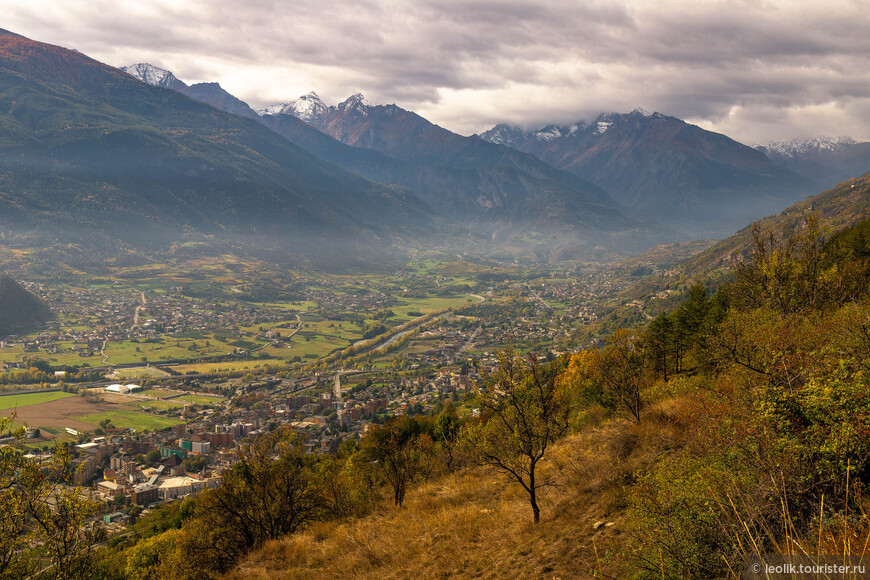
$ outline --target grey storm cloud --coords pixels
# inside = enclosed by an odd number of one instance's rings
[[[168,68],[186,82],[215,81],[255,107],[290,100],[312,89],[333,102],[360,90],[374,103],[398,103],[446,127],[465,134],[482,131],[497,122],[508,121],[530,128],[591,118],[603,111],[628,111],[638,106],[677,116],[750,143],[827,134],[870,138],[870,21],[863,1],[837,0],[822,3],[799,0],[710,1],[640,0],[588,1],[515,0],[295,1],[249,0],[244,3],[202,0],[144,0],[130,4],[107,0],[0,0],[4,27],[38,40],[75,48],[114,66],[146,61]]]

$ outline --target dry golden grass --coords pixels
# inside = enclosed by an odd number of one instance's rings
[[[825,515],[825,499],[821,500],[818,507],[819,518],[808,526],[795,522],[786,505],[785,497],[780,497],[780,520],[772,526],[761,526],[761,539],[769,546],[762,550],[749,537],[738,534],[733,535],[733,548],[736,553],[747,557],[769,555],[794,556],[801,558],[803,563],[818,562],[826,556],[841,556],[846,565],[846,555],[850,557],[849,562],[868,564],[870,556],[870,501],[858,492],[846,503],[854,506],[851,513],[846,509],[843,513]],[[852,573],[836,577],[851,578],[866,578],[865,573]],[[738,513],[734,516],[745,528],[746,524]],[[731,577],[740,578],[739,571],[731,570]]]
[[[606,514],[602,502],[605,494],[588,488],[579,480],[586,463],[574,457],[571,464],[565,463],[561,471],[553,462],[549,469],[563,474],[564,486],[544,489],[542,496],[542,522],[535,526],[525,492],[494,471],[478,468],[411,489],[403,509],[385,506],[365,518],[348,522],[319,524],[301,534],[266,544],[262,549],[250,555],[228,578],[464,578],[565,578],[592,577],[599,568],[606,572],[606,555],[620,545],[619,513]],[[573,441],[565,441],[557,451],[568,455]],[[593,529],[593,523],[606,521],[614,524]],[[589,484],[601,479],[590,472]]]
[[[403,509],[384,504],[367,517],[341,522],[318,523],[303,533],[268,543],[248,556],[227,578],[235,579],[356,578],[562,578],[621,577],[630,566],[621,554],[627,541],[624,517],[631,474],[681,444],[686,430],[679,420],[679,399],[650,408],[639,426],[617,419],[586,427],[581,433],[566,438],[551,448],[540,470],[558,484],[541,490],[542,523],[534,525],[526,491],[494,469],[474,467],[410,489]]]

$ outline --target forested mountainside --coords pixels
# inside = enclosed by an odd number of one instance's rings
[[[50,316],[50,310],[44,302],[20,286],[15,280],[0,272],[0,337],[10,334],[33,329]]]
[[[74,51],[3,33],[0,37],[0,94],[3,156],[0,170],[2,222],[10,233],[92,243],[106,237],[141,246],[156,246],[191,235],[241,238],[283,248],[292,256],[310,257],[319,254],[346,255],[347,250],[388,246],[396,239],[424,239],[435,232],[431,209],[403,188],[380,185],[312,156],[254,121],[226,113],[173,91],[151,86]]]

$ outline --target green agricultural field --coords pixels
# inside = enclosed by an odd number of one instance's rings
[[[11,395],[4,395],[0,396],[0,411],[45,403],[73,396],[73,394],[60,391],[51,392],[31,393]]]
[[[167,390],[163,389],[145,389],[147,390],[140,391],[136,394],[157,398],[162,398],[176,393],[176,391]]]
[[[39,353],[35,353],[37,357],[46,360],[54,366],[61,366],[65,365],[72,366],[82,366],[86,365],[93,366],[103,366],[103,356],[97,352],[93,356],[83,357],[74,352],[70,352],[54,354],[50,354],[40,350]]]
[[[153,367],[136,367],[130,368],[116,369],[115,374],[122,380],[132,380],[154,378],[161,378],[169,376],[169,373]]]
[[[357,325],[347,321],[338,321],[324,320],[316,322],[309,322],[307,326],[302,328],[298,334],[293,337],[294,344],[298,343],[300,339],[304,340],[306,333],[315,333],[327,337],[331,337],[343,340],[357,340],[362,338],[362,331]],[[369,318],[365,322],[372,322]]]
[[[186,339],[166,337],[160,342],[139,343],[135,341],[109,342],[104,352],[109,356],[109,364],[126,364],[139,362],[145,359],[149,361],[172,360],[185,360],[211,356],[222,355],[232,352],[235,348],[214,338]]]
[[[192,371],[196,373],[215,373],[229,371],[236,371],[263,368],[269,366],[281,365],[284,361],[278,360],[268,359],[264,360],[231,361],[212,363],[197,363],[177,365],[172,368],[181,373],[186,373]]]
[[[257,350],[258,354],[262,355],[264,354],[273,359],[287,360],[296,356],[302,356],[302,351],[298,349],[292,351],[292,347],[278,347],[270,346]]]
[[[259,306],[292,312],[304,312],[317,309],[317,303],[313,301],[299,300],[301,301],[285,302],[268,302],[258,303]]]
[[[8,362],[19,361],[24,353],[24,349],[23,345],[17,345],[1,349],[0,350],[0,362]]]
[[[74,419],[97,426],[103,419],[110,419],[115,426],[121,428],[130,428],[139,431],[146,430],[157,430],[176,425],[182,423],[183,421],[163,417],[155,416],[131,410],[115,410],[85,415],[73,416]]]
[[[466,294],[462,294],[456,296],[446,297],[411,298],[405,297],[399,298],[399,304],[390,308],[398,315],[407,316],[408,311],[416,311],[424,313],[424,314],[447,309],[453,307],[458,307],[466,305],[470,297]]]
[[[180,390],[148,389],[139,394],[158,398],[162,398],[175,395],[181,395],[166,401],[144,401],[136,404],[139,406],[150,406],[159,407],[161,403],[170,403],[177,407],[182,407],[185,403],[190,404],[207,405],[217,403],[224,401],[224,397],[216,395],[206,395],[188,394],[184,391]]]
[[[429,259],[419,260],[407,264],[407,268],[423,273],[437,272],[444,266],[444,262],[439,259]]]
[[[294,356],[300,355],[304,358],[319,357],[325,356],[337,350],[344,349],[350,345],[349,340],[330,335],[315,335],[308,340],[294,341],[294,348],[288,352]]]
[[[177,401],[181,403],[185,403],[201,405],[209,405],[222,402],[224,401],[223,397],[203,395],[184,395],[176,399],[172,399],[172,401]]]
[[[140,409],[145,408],[159,409],[165,411],[184,407],[184,403],[176,402],[178,400],[162,401],[155,400],[153,401],[145,401],[139,402],[135,405]]]

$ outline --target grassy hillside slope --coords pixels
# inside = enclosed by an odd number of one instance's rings
[[[612,469],[608,455],[623,430],[632,430],[624,421],[561,440],[543,469],[559,481],[559,487],[548,487],[542,494],[542,521],[533,525],[527,497],[518,486],[510,484],[503,474],[487,468],[470,468],[411,489],[402,509],[382,504],[374,513],[357,520],[317,524],[303,533],[268,543],[245,559],[227,578],[453,578],[566,578],[598,576],[616,571],[616,555],[625,541],[625,504],[616,483],[625,474],[625,469]],[[633,467],[650,458],[648,448],[631,459]]]

